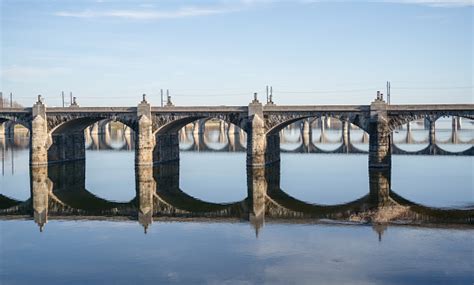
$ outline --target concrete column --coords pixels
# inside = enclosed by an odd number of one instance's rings
[[[310,150],[311,141],[312,137],[312,133],[311,124],[309,123],[309,119],[305,119],[303,125],[303,130],[302,134],[303,144],[305,148],[305,149],[308,153]]]
[[[156,183],[153,177],[153,166],[146,166],[138,165],[135,167],[136,181],[136,188],[138,199],[139,204],[138,219],[139,223],[144,227],[144,231],[146,234],[148,226],[152,224],[153,218],[154,207],[153,206],[153,194],[156,190]]]
[[[193,133],[197,134],[201,134],[204,133],[205,125],[205,120],[201,119],[194,122]]]
[[[198,131],[194,131],[195,129],[193,128],[193,133],[192,133],[194,145],[193,147],[195,151],[199,151],[202,149],[203,145],[203,134]],[[199,130],[199,128],[195,123],[196,129],[197,130]]]
[[[325,133],[327,122],[327,117],[323,117],[325,118],[321,118],[321,128],[320,139],[320,143],[326,143],[326,138]]]
[[[250,119],[250,125],[248,126],[247,147],[247,166],[264,166],[265,164],[266,139],[265,134],[265,127],[263,113],[263,107],[261,103],[255,98],[248,106],[248,115]]]
[[[371,103],[370,110],[369,133],[369,168],[391,168],[391,146],[390,133],[388,124],[387,105],[382,99],[377,99]]]
[[[343,151],[345,152],[349,152],[350,150],[350,123],[347,121],[341,121],[342,125],[342,139]]]
[[[100,133],[99,128],[99,122],[95,122],[92,126],[92,128],[91,133],[94,134],[98,134]]]
[[[180,142],[184,142],[183,143],[187,142],[187,136],[186,127],[183,127],[179,132],[179,138]]]
[[[429,121],[429,142],[430,146],[434,146],[436,143],[435,126],[436,121],[434,119]]]
[[[45,164],[41,166],[30,166],[31,193],[31,197],[33,210],[33,215],[35,223],[39,226],[41,232],[43,228],[48,219],[49,195],[52,190],[52,184],[48,177],[48,168]]]
[[[255,229],[256,237],[258,237],[259,231],[264,225],[265,211],[265,207],[267,188],[267,182],[265,178],[265,172],[266,168],[258,167],[247,167],[247,180],[248,190],[249,212],[249,220],[252,225]]]
[[[457,137],[458,125],[458,121],[459,117],[452,117],[452,133],[451,137],[453,145],[454,144],[456,144],[458,140],[457,141],[458,135]]]
[[[411,126],[411,122],[408,122],[407,125],[407,130],[406,143],[411,144],[412,142]]]
[[[46,106],[39,99],[32,108],[32,117],[30,143],[30,165],[34,166],[43,165],[47,165],[48,161],[48,143],[49,137],[48,132],[46,112]]]
[[[153,152],[155,144],[155,139],[153,135],[152,128],[152,122],[151,107],[149,103],[143,98],[142,102],[138,105],[137,110],[138,126],[136,134],[136,144],[135,161],[135,165],[146,166],[151,166],[153,163]]]

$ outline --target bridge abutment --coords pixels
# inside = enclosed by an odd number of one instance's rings
[[[369,135],[369,168],[391,168],[391,146],[390,131],[388,123],[387,104],[381,98],[377,98],[370,106]]]

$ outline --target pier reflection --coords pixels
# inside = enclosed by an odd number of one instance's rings
[[[9,219],[31,217],[42,231],[48,219],[87,219],[102,220],[117,219],[136,220],[143,226],[145,233],[153,221],[161,219],[203,221],[221,221],[232,220],[248,222],[252,225],[257,236],[266,222],[305,223],[312,223],[332,221],[354,223],[370,223],[376,231],[381,231],[391,222],[406,223],[472,224],[474,219],[474,209],[447,209],[426,207],[403,198],[391,189],[391,179],[390,170],[369,170],[369,182],[367,194],[353,201],[337,205],[324,205],[305,202],[289,195],[280,187],[280,164],[276,163],[264,168],[247,168],[247,196],[244,200],[231,203],[213,203],[200,200],[187,194],[185,189],[180,188],[180,171],[178,162],[163,164],[153,167],[136,167],[135,171],[136,183],[136,197],[128,202],[108,201],[93,194],[86,188],[85,166],[83,161],[79,161],[54,165],[30,168],[31,188],[31,197],[25,201],[19,201],[0,195],[0,217]],[[315,189],[315,191],[325,191],[325,189]]]

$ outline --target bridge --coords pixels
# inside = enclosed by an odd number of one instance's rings
[[[369,105],[322,105],[300,106],[280,106],[273,103],[262,104],[255,95],[254,100],[246,106],[218,106],[180,107],[169,104],[163,107],[152,107],[146,100],[145,95],[137,107],[80,107],[76,104],[63,108],[47,108],[40,97],[32,108],[0,108],[0,124],[9,121],[25,126],[30,131],[30,165],[38,166],[85,159],[85,129],[97,122],[104,120],[119,121],[131,128],[135,134],[135,165],[149,166],[179,160],[179,131],[189,123],[208,118],[216,118],[242,129],[247,138],[246,149],[248,166],[261,167],[280,161],[280,131],[292,123],[309,118],[332,117],[341,121],[346,131],[351,123],[369,134],[369,168],[391,168],[391,154],[398,151],[392,149],[392,133],[406,123],[423,118],[429,123],[429,145],[435,145],[435,124],[438,117],[453,116],[474,119],[474,104],[406,105],[388,105],[380,95]],[[347,132],[343,130],[343,140],[348,141]]]

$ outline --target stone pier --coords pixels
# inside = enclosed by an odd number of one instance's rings
[[[153,167],[151,166],[136,165],[135,169],[136,185],[136,195],[138,198],[138,220],[140,224],[144,227],[144,232],[146,233],[148,227],[152,224],[153,218],[154,209],[153,196],[156,190],[156,183],[153,176]]]
[[[177,131],[173,132],[171,131],[166,133],[156,135],[156,145],[153,152],[153,163],[156,164],[169,162],[174,161],[179,161],[179,135]]]
[[[371,205],[376,207],[385,206],[389,204],[390,195],[391,179],[391,170],[388,168],[384,169],[369,169],[369,187],[370,191],[369,196]]]
[[[154,159],[154,153],[155,139],[153,135],[152,126],[151,106],[146,100],[144,95],[142,102],[138,105],[137,110],[138,126],[136,134],[136,142],[135,165],[145,166],[149,166],[153,165]]]
[[[35,166],[44,165],[48,165],[48,148],[51,142],[51,140],[48,134],[48,130],[46,112],[46,106],[42,102],[39,96],[38,100],[32,108],[31,136],[30,137],[30,165]]]
[[[83,130],[79,130],[71,133],[67,132],[52,133],[51,138],[52,142],[50,147],[48,150],[48,163],[56,163],[79,160],[85,160],[85,134]]]
[[[47,222],[49,203],[49,195],[52,190],[52,183],[48,177],[48,168],[45,164],[41,166],[31,166],[30,169],[31,191],[32,200],[33,216],[35,222],[39,227],[42,232],[43,228]]]
[[[387,109],[387,105],[383,98],[379,97],[370,105],[369,134],[369,168],[391,168],[391,135],[388,123]]]
[[[350,124],[349,122],[344,120],[343,122],[342,120],[342,144],[343,152],[345,153],[349,153],[350,151]]]
[[[249,214],[248,219],[255,229],[255,233],[258,238],[259,230],[264,226],[265,216],[265,205],[267,189],[267,183],[265,175],[266,167],[251,167],[247,166],[247,184],[249,204]]]
[[[262,167],[266,165],[265,153],[267,149],[266,146],[265,124],[263,114],[263,108],[262,104],[258,101],[255,94],[254,100],[249,104],[248,109],[248,115],[250,122],[248,128],[247,126],[248,131],[247,142],[247,165],[255,167]],[[274,138],[269,139],[273,142]]]

